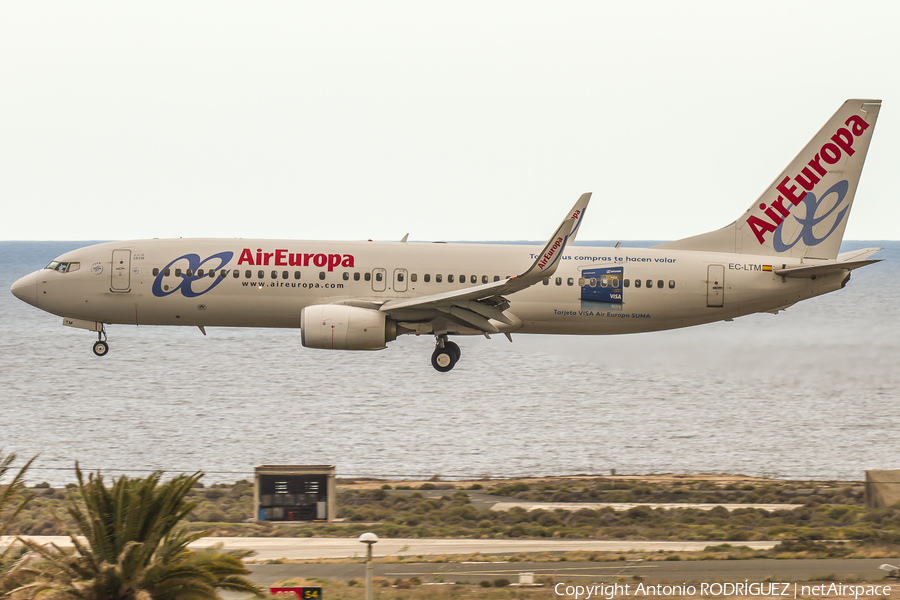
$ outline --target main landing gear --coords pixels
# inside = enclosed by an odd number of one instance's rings
[[[447,372],[453,369],[461,355],[460,347],[455,343],[448,340],[446,334],[436,336],[436,346],[431,359],[432,365],[438,372]]]
[[[106,340],[106,336],[105,327],[98,332],[98,341],[94,343],[93,348],[94,354],[101,357],[106,355],[109,351],[109,346]]]

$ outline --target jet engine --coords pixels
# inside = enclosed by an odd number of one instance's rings
[[[385,348],[387,342],[396,339],[397,332],[396,323],[381,311],[344,305],[329,304],[308,306],[301,310],[301,337],[302,345],[310,348],[352,350],[376,350]]]

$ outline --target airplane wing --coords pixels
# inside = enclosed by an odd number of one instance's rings
[[[391,300],[380,306],[379,310],[398,317],[402,320],[415,320],[415,313],[420,312],[422,318],[427,318],[426,312],[448,314],[472,328],[491,333],[499,332],[498,328],[488,321],[492,319],[511,326],[515,321],[503,313],[510,305],[503,296],[526,289],[551,276],[556,270],[566,246],[574,241],[592,193],[585,193],[579,199],[550,238],[532,265],[520,275],[501,281],[469,287],[447,292],[407,299]]]

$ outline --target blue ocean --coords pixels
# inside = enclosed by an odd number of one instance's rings
[[[900,468],[900,410],[900,307],[900,241],[845,241],[842,251],[880,245],[883,262],[855,271],[846,289],[803,302],[777,315],[763,314],[683,330],[607,337],[513,335],[513,344],[502,336],[461,338],[463,358],[451,373],[439,374],[430,367],[431,337],[402,337],[380,352],[337,352],[303,349],[298,330],[209,329],[206,338],[195,328],[110,326],[110,355],[99,359],[90,351],[95,334],[61,326],[61,320],[17,300],[7,291],[15,280],[85,242],[0,242],[0,450],[38,457],[31,479],[59,483],[72,481],[75,460],[85,469],[136,474],[157,469],[173,472],[204,470],[207,483],[248,478],[259,464],[334,464],[343,477],[493,477],[620,473],[729,473],[803,479],[861,480],[865,469]]]

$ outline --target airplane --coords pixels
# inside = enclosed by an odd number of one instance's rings
[[[881,100],[847,100],[777,178],[738,219],[721,229],[644,249],[572,246],[589,205],[590,192],[581,196],[540,250],[530,245],[421,243],[399,242],[214,239],[154,239],[104,243],[69,251],[15,282],[11,290],[16,297],[44,311],[62,317],[64,325],[98,333],[93,352],[102,357],[108,353],[107,324],[193,326],[206,335],[206,327],[244,327],[299,328],[303,347],[340,350],[380,350],[401,335],[434,335],[433,367],[441,373],[452,370],[460,358],[460,348],[449,336],[510,334],[620,334],[664,330],[726,320],[758,312],[777,313],[800,301],[845,287],[853,270],[879,261],[871,258],[880,248],[838,253],[880,107]]]

